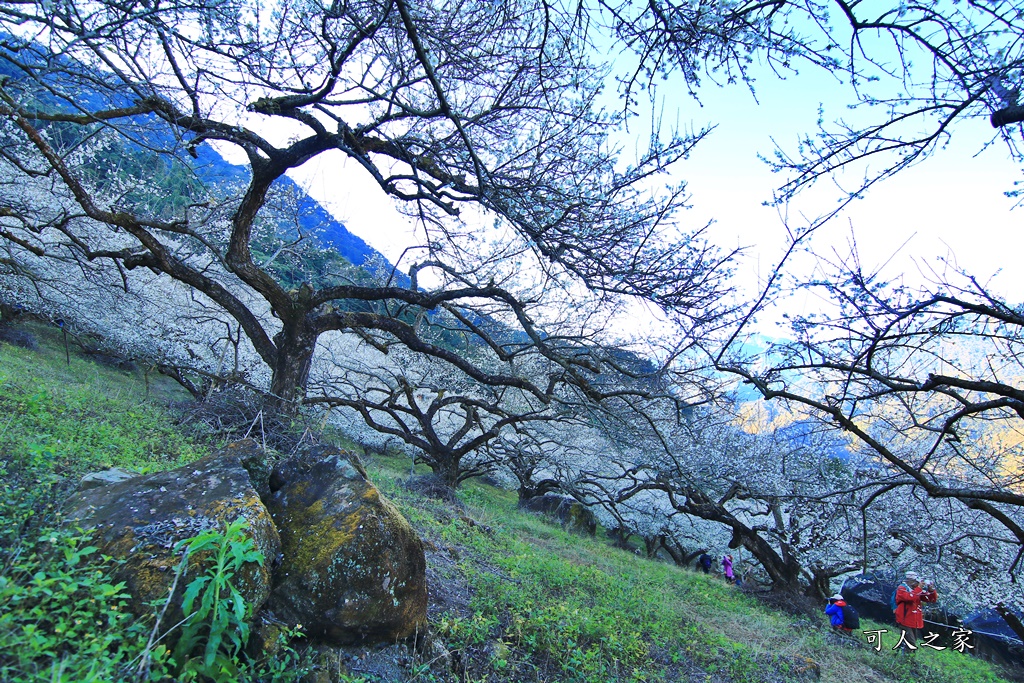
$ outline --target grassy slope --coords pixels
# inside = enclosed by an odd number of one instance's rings
[[[138,373],[129,373],[88,360],[72,352],[69,366],[65,361],[65,351],[57,332],[33,325],[30,330],[40,337],[40,350],[31,351],[0,343],[0,447],[31,453],[41,454],[56,474],[69,477],[102,467],[121,466],[141,471],[173,467],[204,455],[207,450],[175,429],[161,406],[175,400],[186,400],[189,396],[166,378],[157,375],[147,384]]]
[[[768,609],[718,579],[637,558],[598,540],[573,537],[535,517],[516,511],[514,494],[471,481],[460,493],[465,512],[407,491],[400,483],[408,474],[407,459],[371,456],[368,464],[372,476],[410,519],[428,543],[434,592],[442,597],[432,610],[431,628],[453,652],[463,681],[590,681],[627,680],[748,681],[805,680],[800,674],[812,661],[820,667],[822,681],[999,681],[988,665],[958,653],[925,651],[912,658],[899,658],[886,648],[877,653],[861,644],[839,642],[824,628],[825,618],[811,622]],[[55,476],[68,484],[90,469],[117,464],[139,470],[169,468],[203,455],[207,448],[175,430],[161,405],[188,397],[164,382],[151,382],[148,393],[140,375],[107,368],[72,355],[71,367],[65,365],[63,345],[57,335],[35,328],[44,338],[37,352],[0,345],[0,463],[15,479],[35,476],[40,482]],[[409,678],[426,681],[449,678],[441,671],[423,667]],[[32,470],[14,471],[19,462]]]
[[[427,503],[397,485],[407,471],[407,460],[373,457],[370,471],[430,542],[442,549],[451,548],[476,596],[462,613],[436,619],[434,626],[453,646],[466,649],[473,679],[569,681],[639,680],[746,681],[809,680],[800,674],[812,662],[820,667],[821,681],[1002,681],[986,663],[956,652],[923,651],[908,659],[891,652],[895,637],[879,653],[867,646],[862,635],[856,641],[837,638],[826,627],[826,616],[813,621],[772,610],[717,578],[636,557],[599,540],[572,536],[534,516],[516,511],[514,493],[471,482],[460,494],[470,523],[441,505]],[[864,628],[876,627],[865,619]]]

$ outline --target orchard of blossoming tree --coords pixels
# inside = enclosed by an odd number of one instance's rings
[[[836,74],[851,99],[851,116],[807,132],[795,150],[781,147],[766,161],[781,174],[774,200],[784,203],[818,181],[853,172],[857,182],[839,187],[840,207],[936,152],[968,124],[992,125],[995,145],[1020,162],[1024,13],[1010,1],[866,7],[857,2],[748,2],[348,1],[50,2],[0,3],[0,299],[7,317],[19,309],[62,322],[176,378],[202,401],[213,384],[246,386],[268,415],[323,414],[366,445],[404,449],[450,487],[488,472],[515,482],[522,499],[557,491],[595,509],[601,521],[684,563],[698,547],[725,546],[749,550],[752,576],[780,592],[827,596],[836,580],[853,572],[927,566],[965,606],[1024,607],[1024,422],[1021,308],[986,285],[986,276],[951,265],[921,280],[895,281],[861,265],[859,254],[818,256],[813,277],[791,271],[791,258],[834,211],[789,232],[789,249],[752,297],[733,286],[738,250],[718,245],[707,228],[687,229],[679,215],[688,200],[679,167],[709,129],[671,129],[647,113],[667,89],[695,95],[720,82],[764,87],[764,70],[798,79],[800,68]],[[304,221],[288,173],[311,164],[338,165],[340,159],[380,189],[417,230],[401,263],[351,264],[322,243]],[[757,315],[810,293],[822,303],[814,314],[792,312],[787,339],[766,344],[754,331]],[[638,309],[659,320],[654,333],[630,334]],[[221,153],[245,158],[244,168],[226,172]]]

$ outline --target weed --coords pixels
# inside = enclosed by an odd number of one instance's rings
[[[148,628],[128,611],[129,597],[122,582],[113,583],[108,563],[89,542],[89,537],[78,531],[50,529],[33,542],[22,544],[5,558],[4,572],[0,577],[0,680],[16,683],[55,681],[83,683],[121,680],[130,663],[146,643]],[[162,662],[157,661],[151,670],[158,679],[165,671]]]
[[[262,566],[264,557],[251,538],[245,535],[246,520],[241,517],[225,525],[224,531],[214,530],[206,531],[192,539],[179,542],[175,548],[186,552],[178,571],[184,572],[191,555],[206,555],[206,571],[188,584],[183,595],[182,610],[187,620],[174,651],[174,660],[178,664],[180,681],[192,681],[205,676],[215,681],[235,681],[238,677],[237,657],[248,639],[250,610],[233,579],[245,564],[254,562]]]
[[[364,676],[358,675],[353,675],[342,673],[338,679],[338,683],[371,683],[370,679]]]

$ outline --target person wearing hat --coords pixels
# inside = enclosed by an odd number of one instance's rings
[[[829,616],[832,628],[845,633],[852,633],[852,629],[847,627],[844,622],[843,608],[846,604],[844,597],[838,593],[828,599],[828,604],[825,609],[825,614]]]
[[[915,649],[924,624],[923,613],[921,606],[922,602],[936,603],[938,598],[936,589],[931,581],[926,581],[923,585],[917,572],[907,571],[905,580],[897,589],[895,618],[898,625],[904,630],[903,649]]]

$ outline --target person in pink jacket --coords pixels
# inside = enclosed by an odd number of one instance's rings
[[[923,613],[921,606],[922,602],[936,603],[938,598],[936,589],[930,581],[922,585],[920,578],[915,572],[907,571],[904,583],[897,588],[895,617],[897,624],[905,631],[904,641],[907,645],[903,645],[902,649],[906,651],[908,645],[915,649],[924,624]]]
[[[723,567],[723,571],[726,578],[730,583],[734,583],[735,579],[733,567],[733,558],[729,553],[723,556],[721,563]]]

